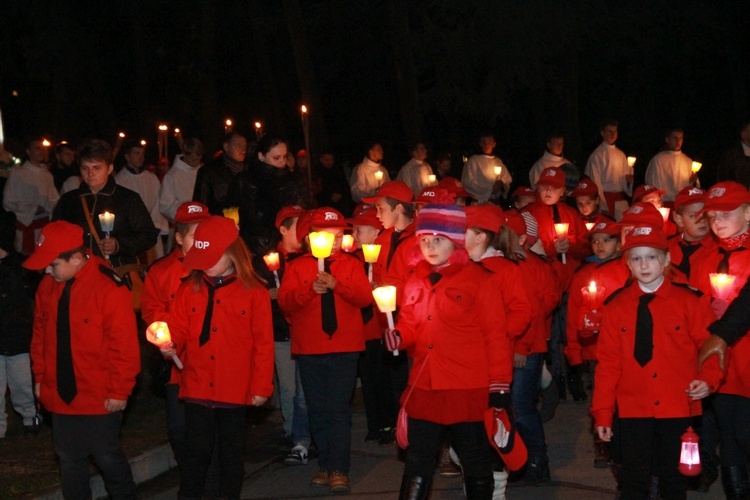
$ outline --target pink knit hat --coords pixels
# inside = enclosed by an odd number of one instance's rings
[[[428,204],[423,207],[418,215],[416,223],[416,235],[425,234],[438,234],[443,235],[450,239],[454,244],[460,248],[465,247],[465,234],[467,227],[467,218],[463,207],[456,205],[446,205]]]

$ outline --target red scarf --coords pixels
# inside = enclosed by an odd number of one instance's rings
[[[719,239],[719,246],[725,250],[734,250],[742,246],[748,246],[748,243],[750,243],[750,231],[746,231],[739,235],[729,238],[723,239]]]

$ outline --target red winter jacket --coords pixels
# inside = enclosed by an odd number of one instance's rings
[[[56,282],[49,274],[43,278],[37,290],[31,351],[32,369],[36,383],[40,383],[40,402],[51,413],[75,415],[99,415],[108,413],[104,406],[105,399],[127,400],[135,383],[135,378],[140,370],[140,354],[135,317],[129,291],[114,274],[109,264],[99,257],[89,255],[88,261],[76,275],[71,290],[69,313],[70,318],[72,356],[77,388],[77,394],[69,406],[57,394],[56,368],[57,338],[57,314],[58,302],[65,284]]]
[[[524,288],[521,270],[518,264],[501,256],[485,257],[477,263],[491,272],[492,278],[496,280],[499,286],[501,294],[501,301],[505,308],[506,324],[508,335],[514,342],[524,336],[529,327],[531,316],[531,307]]]
[[[596,343],[598,339],[598,333],[588,336],[580,334],[583,330],[584,315],[591,312],[584,302],[582,288],[588,286],[593,279],[594,272],[600,263],[590,262],[579,268],[573,276],[568,292],[565,354],[570,366],[580,365],[584,360],[596,360]],[[609,295],[616,290],[605,289],[605,294]],[[600,314],[604,307],[598,309]]]
[[[363,323],[360,309],[373,303],[372,289],[361,262],[351,255],[341,252],[329,257],[331,274],[338,280],[333,292],[335,300],[337,329],[330,337],[322,328],[321,296],[312,288],[312,283],[318,278],[318,260],[311,255],[301,256],[288,263],[278,294],[278,302],[281,309],[289,316],[291,325],[292,353],[300,355],[364,351]]]
[[[274,348],[270,298],[267,290],[260,283],[248,289],[238,281],[235,276],[226,277],[224,283],[215,288],[213,309],[210,322],[210,339],[201,347],[199,341],[207,309],[210,284],[203,278],[197,291],[192,280],[182,283],[173,302],[169,323],[171,334],[184,367],[182,371],[180,385],[180,397],[224,403],[244,405],[251,405],[253,395],[268,397],[273,391]]]
[[[524,335],[515,339],[513,352],[524,355],[547,352],[547,342],[551,335],[552,319],[553,312],[560,302],[562,293],[559,281],[553,271],[552,266],[546,259],[528,250],[523,258],[519,258],[519,264],[523,278],[522,282],[526,290],[526,294],[529,300],[531,309],[531,319],[529,328]]]

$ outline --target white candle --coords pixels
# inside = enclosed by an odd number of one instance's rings
[[[375,288],[372,292],[373,296],[380,311],[386,314],[388,325],[390,329],[395,329],[395,326],[392,313],[396,308],[396,287],[391,285]],[[398,350],[392,351],[394,356],[398,356]]]

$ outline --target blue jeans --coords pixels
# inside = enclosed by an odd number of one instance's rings
[[[6,386],[10,389],[10,395],[13,408],[23,417],[23,426],[29,426],[33,424],[33,420],[37,413],[33,391],[29,352],[11,356],[0,355],[0,437],[4,437],[6,432],[7,424],[6,401],[5,402]]]
[[[275,346],[275,365],[282,416],[284,421],[283,426],[285,436],[291,437],[293,445],[301,444],[309,449],[311,439],[306,404],[303,389],[299,379],[299,370],[296,360],[291,353],[291,345],[290,341],[280,342],[276,341]]]
[[[311,441],[310,426],[306,400],[301,380],[299,364],[295,363],[295,394],[293,400],[293,419],[291,436],[295,446],[299,444],[306,448],[310,447]]]
[[[352,413],[349,402],[355,385],[359,352],[347,352],[316,355],[299,355],[297,360],[306,398],[311,432],[319,451],[319,465],[322,470],[348,473],[350,468]]]
[[[515,412],[518,430],[528,450],[529,455],[545,455],[546,449],[544,431],[540,415],[535,403],[535,397],[539,389],[542,369],[544,358],[544,353],[535,353],[527,356],[525,366],[521,368],[514,368],[511,394],[513,407]]]

